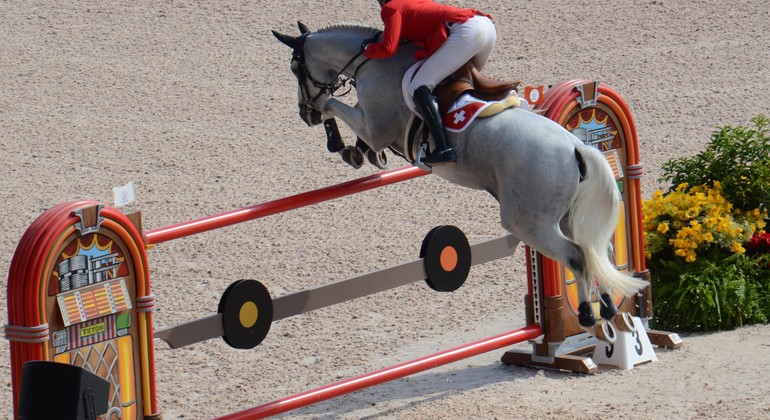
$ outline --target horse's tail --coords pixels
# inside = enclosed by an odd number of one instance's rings
[[[648,282],[621,272],[612,265],[609,258],[610,241],[618,221],[620,209],[620,196],[610,165],[599,151],[591,147],[576,147],[575,154],[581,169],[582,179],[573,198],[569,214],[569,222],[574,241],[582,248],[585,261],[585,274],[589,280],[595,276],[605,289],[615,291],[626,296],[632,296],[638,291],[647,286]]]

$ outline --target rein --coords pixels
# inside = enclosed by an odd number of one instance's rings
[[[358,65],[353,72],[353,76],[348,79],[343,79],[341,75],[363,54],[363,50],[359,52],[352,57],[339,72],[326,83],[320,82],[313,78],[310,74],[305,65],[304,52],[304,42],[308,35],[302,35],[299,40],[299,44],[293,54],[293,60],[298,63],[300,71],[298,75],[304,99],[304,104],[308,110],[312,110],[312,104],[320,97],[328,92],[332,96],[350,80],[350,88],[340,95],[335,95],[339,97],[347,95],[355,85],[355,77],[359,70],[371,59],[367,58]],[[316,95],[309,99],[310,95],[305,81],[311,82],[315,88],[321,89]]]

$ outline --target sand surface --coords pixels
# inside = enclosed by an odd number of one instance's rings
[[[270,28],[295,35],[297,19],[315,29],[340,22],[380,26],[374,0],[305,0],[208,2],[176,1],[131,2],[21,1],[0,1],[0,206],[0,272],[7,274],[16,245],[27,227],[49,206],[86,197],[112,204],[112,188],[133,181],[137,188],[137,203],[124,210],[142,210],[145,229],[157,228],[334,184],[378,172],[371,165],[356,171],[326,152],[323,128],[308,128],[296,115],[296,82],[289,70],[289,50],[270,35]],[[623,94],[635,117],[645,169],[643,197],[653,195],[664,161],[700,151],[717,124],[747,124],[752,115],[770,113],[770,9],[765,1],[616,1],[612,3],[499,0],[483,3],[452,1],[457,5],[481,7],[497,19],[498,43],[487,73],[521,80],[528,85],[551,85],[574,78],[600,80]],[[465,286],[453,294],[437,294],[418,283],[277,322],[264,343],[252,351],[236,351],[217,338],[174,351],[156,340],[157,393],[164,418],[208,419],[522,326],[526,280],[522,249],[513,256],[473,268]],[[658,350],[658,361],[627,371],[603,368],[594,376],[508,367],[499,363],[500,350],[286,414],[286,418],[770,418],[770,326],[750,326],[733,331],[685,336],[682,350]],[[474,243],[503,235],[496,203],[487,193],[462,189],[431,176],[157,246],[149,252],[153,290],[157,297],[156,328],[164,328],[213,313],[226,286],[236,279],[253,278],[265,283],[274,297],[416,259],[423,236],[435,225],[450,224],[460,227]],[[8,344],[0,346],[0,418],[12,417]],[[1,299],[0,318],[7,322],[6,300]],[[391,155],[391,168],[405,164]]]

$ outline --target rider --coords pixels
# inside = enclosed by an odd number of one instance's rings
[[[432,92],[439,83],[471,59],[477,69],[481,70],[488,61],[496,40],[496,31],[490,15],[474,9],[461,8],[440,4],[430,0],[377,0],[381,7],[381,18],[384,24],[381,42],[369,40],[363,42],[364,55],[369,58],[385,58],[395,55],[401,40],[410,41],[421,47],[413,57],[419,61],[415,64],[418,68],[408,88],[416,109],[429,129],[436,143],[436,147],[422,162],[429,164],[438,164],[457,161],[455,150],[449,146],[436,98]]]

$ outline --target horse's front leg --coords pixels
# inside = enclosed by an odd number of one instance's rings
[[[334,98],[329,98],[324,104],[323,115],[324,113],[324,119],[334,118],[338,118],[344,122],[354,133],[358,137],[368,143],[368,137],[365,130],[366,126],[363,112],[357,107],[352,107]]]
[[[357,106],[351,107],[331,97],[325,102],[323,114],[327,138],[327,149],[331,152],[339,152],[344,161],[357,169],[363,165],[365,159],[380,169],[384,169],[387,165],[387,158],[383,152],[374,151],[367,135],[366,135],[364,114]],[[335,117],[340,118],[353,131],[357,138],[355,146],[345,146],[337,127]]]

